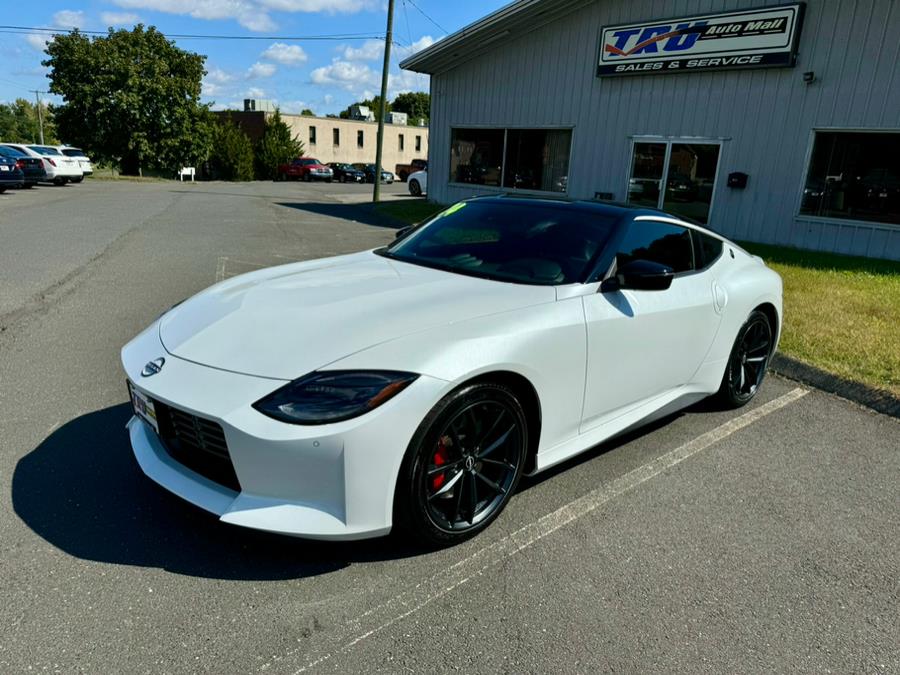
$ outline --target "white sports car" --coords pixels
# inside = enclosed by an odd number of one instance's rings
[[[146,474],[165,488],[232,524],[317,539],[352,539],[383,535],[396,526],[431,546],[453,544],[486,528],[505,507],[522,475],[540,472],[616,435],[714,394],[730,408],[748,403],[758,391],[779,335],[782,310],[781,278],[761,261],[713,232],[657,212],[607,204],[498,196],[461,202],[382,249],[266,269],[224,281],[168,311],[121,350],[135,414],[128,424],[135,457]]]

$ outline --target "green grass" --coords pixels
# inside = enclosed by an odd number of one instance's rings
[[[763,258],[784,279],[784,328],[780,346],[782,353],[834,374],[900,395],[900,262],[851,257],[765,245],[744,243],[747,250]],[[446,207],[419,200],[386,202],[378,205],[379,211],[409,224],[421,222]]]
[[[900,263],[811,252],[757,244],[741,244],[764,260],[784,278],[784,331],[779,350],[783,353],[834,374],[900,395]]]
[[[380,213],[411,225],[416,224],[425,220],[436,214],[447,207],[446,206],[432,203],[419,199],[413,200],[398,200],[379,203],[375,208]]]

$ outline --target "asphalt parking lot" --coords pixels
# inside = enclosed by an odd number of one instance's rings
[[[454,549],[424,554],[392,539],[343,544],[314,543],[230,528],[158,488],[142,475],[131,455],[124,427],[130,413],[118,353],[121,346],[169,306],[222,278],[264,266],[370,248],[391,240],[394,230],[357,205],[368,193],[365,187],[290,183],[190,184],[86,181],[83,185],[14,192],[0,198],[0,672],[488,672],[707,671],[898,672],[900,662],[900,422],[782,379],[769,378],[758,400],[743,412],[725,413],[697,407],[602,447],[524,484],[500,519],[483,535]],[[405,185],[386,188],[399,198]]]

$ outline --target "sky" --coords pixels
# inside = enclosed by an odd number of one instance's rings
[[[214,109],[242,108],[243,98],[272,99],[284,112],[297,113],[307,107],[319,115],[337,113],[356,101],[369,98],[380,90],[384,40],[371,39],[386,32],[387,0],[45,0],[38,2],[3,0],[4,12],[0,13],[0,25],[92,30],[132,27],[136,22],[154,26],[164,34],[250,36],[263,39],[244,40],[174,39],[180,48],[207,55],[202,101],[212,103]],[[389,99],[404,91],[428,91],[428,76],[399,70],[400,60],[506,4],[511,0],[396,0]],[[0,45],[4,66],[0,76],[0,102],[34,97],[33,89],[47,90],[46,70],[41,64],[46,34],[12,34],[0,31]],[[336,40],[299,41],[282,38],[320,35],[343,36]],[[42,95],[53,102],[62,102],[54,96]]]

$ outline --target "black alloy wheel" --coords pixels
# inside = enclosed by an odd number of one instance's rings
[[[417,197],[421,196],[422,192],[420,184],[417,180],[414,179],[409,182],[409,190],[412,195]]]
[[[718,396],[723,403],[732,408],[742,407],[751,401],[756,395],[764,380],[772,353],[774,340],[773,331],[767,316],[762,311],[754,311],[740,330],[731,353]]]
[[[428,415],[415,435],[401,469],[395,498],[394,519],[399,527],[421,543],[430,546],[448,546],[464,541],[487,527],[503,510],[516,488],[523,471],[527,454],[527,425],[522,407],[512,391],[500,384],[482,383],[464,387],[445,398]]]

